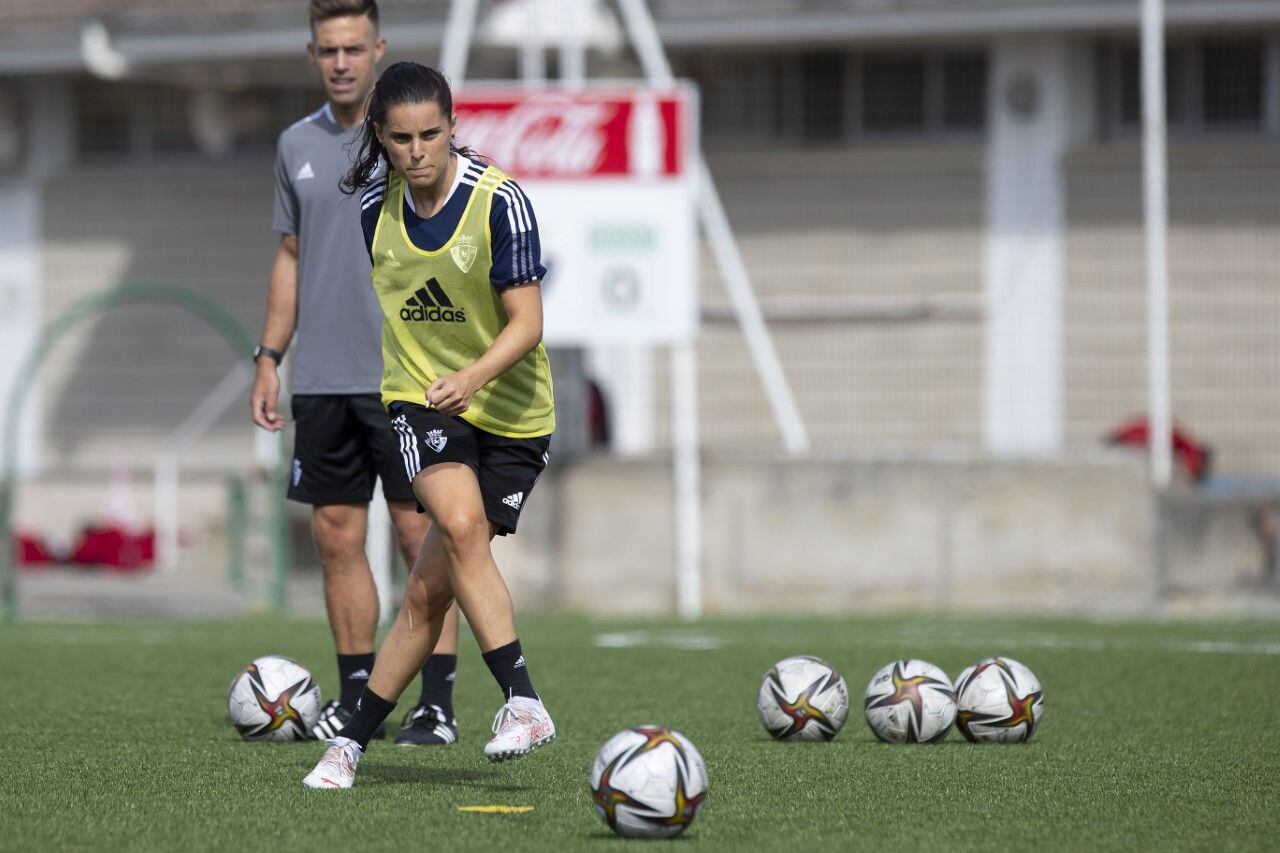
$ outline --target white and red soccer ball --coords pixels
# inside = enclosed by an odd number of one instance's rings
[[[1037,678],[1026,666],[1010,658],[997,656],[981,660],[962,671],[954,685],[958,706],[957,726],[966,739],[976,743],[1011,743],[1029,741],[1034,734],[1044,715],[1044,692]]]
[[[848,691],[844,679],[833,667],[816,657],[803,655],[790,657],[778,662],[764,676],[757,696],[757,711],[762,724],[773,738],[785,741],[828,741],[835,737],[845,723],[849,706]]]
[[[670,838],[683,832],[695,820],[706,794],[708,783],[706,768],[698,751],[686,737],[678,732],[655,725],[643,725],[617,733],[607,741],[597,755],[590,778],[591,791],[596,811],[604,822],[619,835],[636,838]]]
[[[864,705],[867,722],[878,739],[891,743],[932,743],[944,739],[954,723],[957,715],[957,704],[951,681],[945,672],[931,663],[916,659],[902,659],[886,665],[873,676],[866,690]]]
[[[271,655],[257,658],[236,676],[229,686],[228,708],[232,723],[245,740],[289,741],[307,739],[319,716],[322,707],[319,687],[309,671],[289,658]]]

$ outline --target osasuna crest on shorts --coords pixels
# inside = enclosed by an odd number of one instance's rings
[[[443,433],[443,429],[432,429],[427,432],[424,442],[428,447],[437,453],[442,452],[447,444],[448,439]]]

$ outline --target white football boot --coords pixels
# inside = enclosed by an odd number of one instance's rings
[[[364,750],[355,741],[344,737],[337,737],[326,741],[327,748],[321,760],[311,772],[303,779],[303,786],[315,789],[333,788],[338,789],[349,789],[353,786],[357,765]]]
[[[523,697],[513,697],[497,712],[492,727],[495,736],[484,746],[484,755],[493,762],[500,762],[529,754],[533,749],[548,743],[555,738],[555,725],[541,701]]]

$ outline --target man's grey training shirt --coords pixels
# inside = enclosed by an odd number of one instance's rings
[[[371,267],[361,230],[359,197],[343,195],[337,184],[350,167],[354,149],[345,147],[358,137],[360,125],[345,131],[338,125],[328,104],[282,132],[277,143],[273,229],[283,235],[297,235],[299,243],[298,319],[295,340],[288,354],[292,362],[292,392],[299,394],[360,394],[379,393],[382,373],[381,336],[382,313],[371,283]]]

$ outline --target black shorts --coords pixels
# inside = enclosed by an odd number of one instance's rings
[[[294,501],[315,505],[346,504],[366,504],[372,499],[376,479],[381,476],[385,498],[390,501],[412,501],[413,494],[397,449],[397,439],[378,394],[357,395],[293,395],[292,408],[295,425],[295,446],[288,497]]]
[[[515,532],[520,514],[549,459],[550,436],[527,438],[510,438],[496,435],[478,428],[459,418],[446,415],[418,404],[395,402],[390,407],[391,423],[399,437],[399,447],[405,473],[411,478],[432,465],[444,462],[464,463],[477,475],[487,518],[498,527],[498,536]]]

